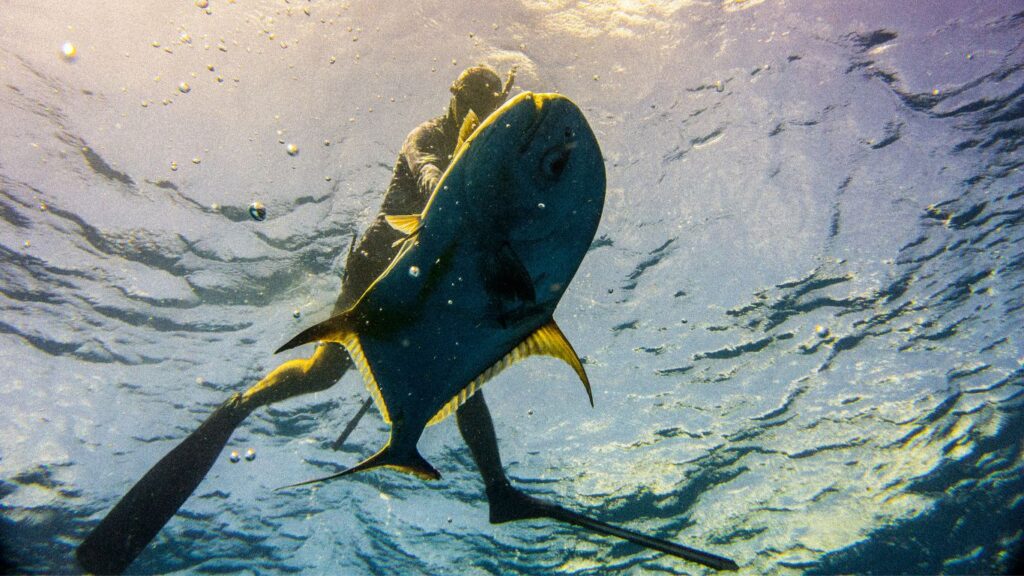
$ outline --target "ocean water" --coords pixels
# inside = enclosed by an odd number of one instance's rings
[[[281,361],[272,350],[331,311],[350,241],[374,216],[399,146],[414,125],[443,111],[450,83],[466,65],[519,66],[517,89],[562,92],[583,108],[605,153],[609,192],[598,237],[554,317],[586,362],[596,399],[591,409],[568,368],[552,360],[532,359],[502,373],[487,392],[508,474],[526,491],[602,519],[734,558],[744,573],[998,573],[1010,571],[1024,536],[1024,175],[1024,9],[1019,2],[715,1],[320,2],[297,0],[109,3],[8,0],[0,5],[0,536],[9,569],[19,573],[75,573],[74,548],[130,487],[230,394],[244,390]],[[365,397],[354,372],[327,391],[258,410],[240,427],[202,485],[128,571],[132,573],[703,574],[709,569],[545,520],[490,526],[481,481],[452,420],[427,430],[419,447],[444,478],[432,483],[389,472],[353,476],[312,490],[272,491],[356,463],[384,443],[386,427],[372,410],[340,452],[329,446]],[[251,448],[257,458],[232,464],[226,452]],[[250,219],[247,205],[265,203],[266,221]]]

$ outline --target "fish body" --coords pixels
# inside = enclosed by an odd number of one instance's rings
[[[554,322],[552,314],[592,242],[603,210],[605,187],[604,164],[596,138],[579,108],[562,95],[524,93],[514,98],[490,115],[465,139],[421,214],[390,217],[391,224],[408,235],[393,262],[350,309],[299,334],[278,351],[318,340],[342,342],[359,367],[385,420],[392,425],[390,440],[380,452],[340,475],[385,465],[428,478],[440,477],[415,448],[425,426],[443,420],[490,378],[509,364],[532,354],[548,354],[563,359],[575,369],[590,394],[589,382],[575,353]]]

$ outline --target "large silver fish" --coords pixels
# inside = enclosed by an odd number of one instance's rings
[[[534,354],[552,355],[570,364],[583,383],[593,405],[589,381],[576,354],[552,318],[554,310],[592,242],[603,208],[606,181],[602,156],[594,134],[578,107],[563,95],[523,93],[504,104],[467,136],[421,214],[389,217],[390,224],[408,235],[393,262],[350,309],[302,332],[277,351],[316,341],[334,341],[344,345],[362,373],[383,417],[392,427],[389,442],[377,453],[356,466],[323,480],[385,465],[426,478],[439,478],[439,473],[418,453],[417,444],[424,427],[443,420],[490,378],[515,361]]]

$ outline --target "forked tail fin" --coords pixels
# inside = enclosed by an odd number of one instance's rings
[[[441,478],[440,473],[429,464],[415,448],[407,454],[398,454],[392,451],[390,443],[376,453],[359,464],[341,472],[327,476],[277,488],[277,490],[281,490],[329,481],[358,472],[381,467],[390,467],[403,472],[411,474],[426,480],[436,480]]]

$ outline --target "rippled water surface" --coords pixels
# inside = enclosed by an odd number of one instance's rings
[[[609,193],[598,237],[555,316],[587,364],[597,406],[589,408],[569,368],[544,358],[519,364],[487,386],[508,473],[527,491],[626,526],[730,556],[748,573],[982,573],[1007,571],[1023,536],[1024,338],[1024,13],[1019,2],[646,1],[406,3],[210,0],[207,11],[190,2],[56,3],[8,0],[0,11],[0,531],[10,563],[30,573],[75,572],[74,547],[141,475],[232,393],[243,390],[281,360],[271,352],[301,328],[328,317],[350,241],[375,214],[398,147],[410,128],[443,111],[449,84],[466,65],[519,66],[519,89],[562,92],[584,109],[606,154]],[[312,490],[271,491],[357,462],[383,444],[387,429],[373,410],[339,453],[330,444],[364,398],[354,372],[328,391],[254,412],[231,440],[229,450],[256,449],[257,459],[230,464],[226,452],[194,495],[131,568],[132,572],[494,574],[706,573],[705,568],[545,521],[489,525],[482,485],[453,421],[428,429],[419,447],[445,477],[435,484],[389,472],[363,474]],[[251,220],[246,207],[256,199],[266,204],[267,220]]]

